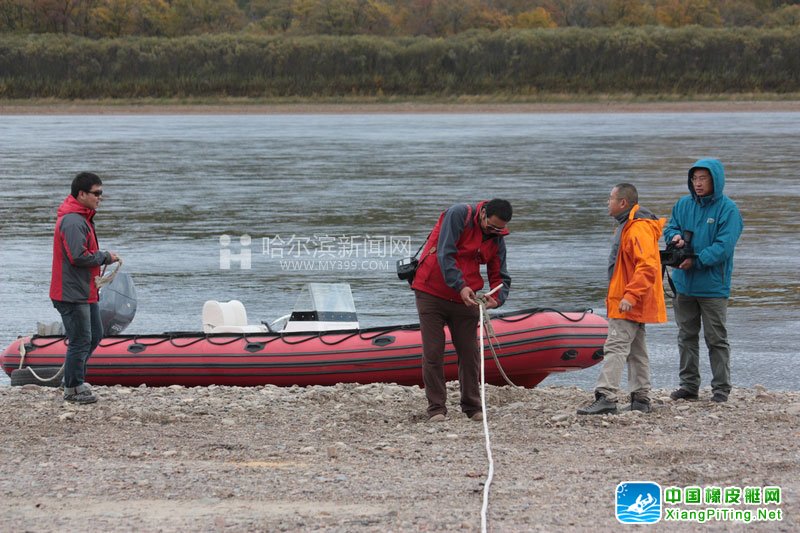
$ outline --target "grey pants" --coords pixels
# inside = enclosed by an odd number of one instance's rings
[[[727,395],[731,392],[730,357],[730,346],[728,341],[726,325],[728,298],[703,298],[678,294],[673,300],[675,319],[679,329],[678,338],[678,345],[680,357],[680,388],[697,395],[701,382],[699,363],[699,333],[702,325],[705,342],[708,350],[712,376],[711,384],[713,392]]]
[[[649,362],[646,344],[646,333],[644,324],[623,319],[610,318],[608,328],[608,335],[604,347],[604,364],[598,379],[595,391],[603,395],[608,401],[617,402],[623,370],[627,362],[629,387],[632,395],[641,401],[649,401],[650,383]]]

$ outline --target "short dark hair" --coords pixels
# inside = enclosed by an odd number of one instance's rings
[[[507,200],[499,199],[492,199],[485,204],[484,206],[487,218],[494,216],[505,222],[509,222],[511,220],[513,212],[511,204]]]
[[[629,183],[620,183],[615,185],[614,189],[616,189],[618,198],[623,198],[627,200],[630,205],[634,205],[638,203],[638,192],[635,186]]]
[[[74,178],[71,185],[71,195],[77,199],[79,192],[82,191],[89,192],[94,185],[102,185],[102,181],[96,174],[89,172],[80,172]]]

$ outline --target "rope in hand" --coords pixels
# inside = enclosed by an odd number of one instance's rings
[[[117,265],[115,269],[107,276],[105,276],[105,272],[108,265],[104,265],[101,273],[99,276],[95,276],[94,280],[95,282],[95,286],[99,289],[111,283],[114,279],[122,266],[123,262],[121,258],[117,258]]]
[[[486,297],[491,295],[501,288],[502,284],[485,294],[476,296],[475,300],[479,303],[480,355],[481,366],[480,370],[481,386],[481,403],[486,450],[489,466],[487,478],[484,484],[483,497],[481,512],[481,533],[486,533],[487,527],[488,495],[494,472],[494,465],[491,447],[486,409],[485,376],[484,345],[484,329],[489,342],[489,346],[498,369],[507,383],[513,387],[517,387],[507,376],[501,366],[496,354],[494,343],[499,344],[485,307],[487,302]]]

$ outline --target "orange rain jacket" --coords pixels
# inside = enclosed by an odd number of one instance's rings
[[[632,208],[621,235],[619,249],[613,273],[609,285],[606,301],[608,318],[624,319],[641,323],[664,323],[667,319],[658,241],[666,221],[663,219],[635,218],[640,206],[637,204]],[[629,312],[620,312],[619,303],[623,297],[634,305]]]

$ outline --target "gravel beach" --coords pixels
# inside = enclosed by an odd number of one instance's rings
[[[0,524],[2,531],[106,530],[111,531],[479,531],[483,486],[488,470],[482,423],[470,421],[457,410],[457,383],[450,383],[448,420],[439,424],[426,422],[424,393],[420,388],[383,384],[298,388],[257,387],[157,388],[95,387],[100,402],[82,407],[62,402],[59,390],[31,385],[0,388],[2,441],[5,457],[0,489],[6,510]],[[489,531],[619,530],[614,508],[615,488],[622,481],[653,481],[663,486],[782,487],[782,522],[657,523],[655,530],[728,530],[798,531],[800,485],[800,393],[735,388],[727,404],[712,404],[709,390],[702,390],[700,402],[671,401],[666,390],[654,391],[654,411],[648,415],[635,412],[578,418],[574,410],[591,399],[588,393],[572,387],[521,388],[487,387],[488,417],[495,467],[488,512]]]

